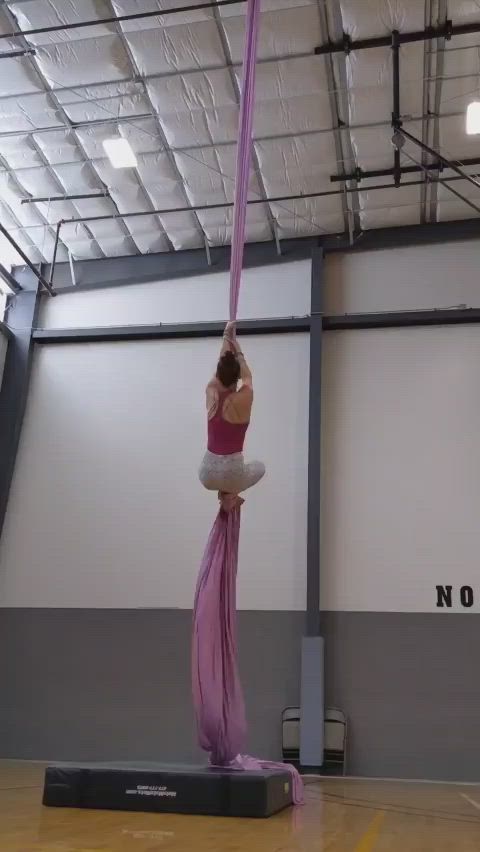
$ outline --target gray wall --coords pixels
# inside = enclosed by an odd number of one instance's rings
[[[199,756],[196,747],[190,688],[191,611],[184,610],[130,610],[37,609],[4,609],[0,621],[0,751],[2,757],[50,759],[160,759],[170,761],[187,761]],[[250,723],[249,752],[270,757],[280,756],[280,709],[298,701],[300,639],[304,617],[300,613],[242,611],[239,618],[240,659]]]
[[[0,390],[2,385],[3,373],[6,355],[7,349],[7,339],[0,327]],[[0,320],[2,315],[2,295],[0,291]]]
[[[155,759],[187,761],[197,758],[190,695],[190,611],[181,610],[110,610],[3,609],[0,624],[0,749],[1,757],[76,760],[111,759]],[[479,616],[408,613],[325,613],[327,704],[341,707],[350,719],[349,770],[352,774],[473,781],[480,781],[480,683],[475,649],[480,625]],[[303,630],[303,615],[297,612],[241,611],[239,615],[240,659],[250,725],[249,752],[269,758],[280,757],[280,719],[282,707],[298,703],[300,638]]]

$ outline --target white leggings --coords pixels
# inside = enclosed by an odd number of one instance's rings
[[[262,462],[256,461],[245,463],[242,453],[224,456],[207,452],[200,467],[199,474],[200,481],[207,490],[238,494],[258,483],[265,473],[265,466]]]

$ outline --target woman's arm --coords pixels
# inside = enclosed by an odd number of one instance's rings
[[[228,351],[235,351],[234,347],[235,335],[235,322],[228,322],[225,328],[219,358],[220,358]],[[218,381],[214,375],[207,386],[207,398],[211,393],[212,389],[218,393]],[[209,407],[207,401],[207,410]]]
[[[252,374],[245,357],[235,337],[232,342],[233,351],[235,353],[240,366],[240,377],[242,382],[242,386],[253,388],[253,379]]]
[[[206,407],[207,411],[208,419],[211,419],[216,412],[219,400],[218,382],[213,378],[207,386],[206,391]]]
[[[235,334],[235,322],[228,322],[225,328],[223,336],[222,347],[220,353],[220,358],[224,355],[226,351],[231,351],[235,352],[236,339]]]
[[[227,421],[239,423],[248,423],[250,419],[253,400],[253,381],[252,374],[244,355],[236,339],[235,332],[230,339],[232,351],[235,353],[240,366],[240,377],[242,385],[239,391],[231,395],[227,401],[225,414]]]
[[[209,419],[213,416],[217,408],[219,400],[219,387],[217,378],[214,375],[206,387],[206,406]],[[224,355],[226,351],[231,351],[235,352],[235,322],[228,322],[225,328],[223,338],[220,354],[220,358]]]

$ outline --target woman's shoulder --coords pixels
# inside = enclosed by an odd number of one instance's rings
[[[227,398],[226,405],[229,405],[238,410],[250,407],[253,400],[253,390],[251,386],[247,384],[243,384],[238,390],[232,392]]]
[[[243,383],[241,387],[235,392],[235,396],[242,397],[246,398],[253,395],[253,388],[251,384],[247,382],[248,383]]]

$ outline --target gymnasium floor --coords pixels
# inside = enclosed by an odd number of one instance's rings
[[[307,786],[307,806],[289,811],[264,821],[144,814],[45,809],[41,805],[43,767],[37,764],[0,761],[0,852],[165,852],[285,852],[480,852],[480,785],[473,786],[342,780],[327,780]]]

